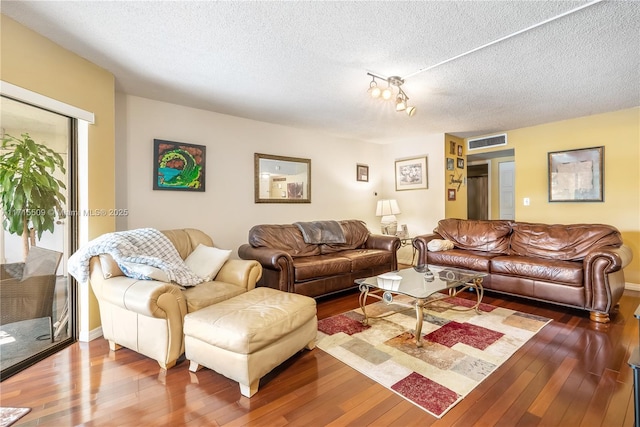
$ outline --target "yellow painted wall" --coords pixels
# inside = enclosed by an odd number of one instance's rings
[[[0,40],[1,51],[0,64],[0,79],[29,90],[94,113],[95,117],[95,124],[89,126],[88,172],[89,209],[107,209],[115,207],[115,126],[115,80],[112,74],[32,31],[4,15],[1,15]],[[90,217],[88,234],[90,239],[115,230],[115,219],[110,217]],[[79,302],[89,307],[89,325],[80,325],[81,332],[84,328],[92,330],[100,325],[99,313],[95,297],[89,291],[90,299]]]
[[[452,179],[457,180],[461,179],[465,180],[467,176],[466,170],[467,166],[466,159],[466,145],[464,139],[447,134],[445,134],[445,164],[444,168],[445,176],[445,218],[458,218],[467,219],[467,196],[466,185],[459,185],[456,183],[452,183]],[[453,159],[453,170],[447,170],[447,159]],[[449,190],[455,190],[455,201],[449,200]],[[458,168],[458,158],[463,159],[464,164],[464,168]],[[462,151],[462,155],[458,156],[460,148]]]
[[[601,223],[613,225],[621,231],[625,244],[631,247],[634,254],[632,262],[625,270],[626,282],[640,284],[640,107],[513,130],[507,132],[508,146],[486,151],[510,148],[515,150],[516,209],[515,216],[518,221],[566,224],[571,223]],[[604,145],[604,202],[548,202],[548,152],[592,147]],[[497,190],[492,192],[492,215],[495,211]],[[530,198],[530,206],[523,206],[524,197]]]

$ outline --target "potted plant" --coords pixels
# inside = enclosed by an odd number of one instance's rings
[[[23,133],[20,139],[7,134],[3,135],[0,156],[0,186],[2,190],[1,206],[2,212],[2,227],[11,234],[21,235],[23,240],[23,255],[25,259],[29,251],[29,238],[36,233],[39,240],[45,230],[53,233],[56,216],[63,218],[65,197],[60,190],[66,188],[65,183],[53,176],[56,170],[66,173],[62,156],[43,144],[36,143],[27,133]]]

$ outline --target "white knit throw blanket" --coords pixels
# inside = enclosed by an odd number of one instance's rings
[[[101,236],[89,242],[72,255],[68,261],[68,272],[82,284],[89,279],[89,261],[92,256],[97,256],[101,254],[110,254],[118,265],[124,262],[142,264],[158,268],[165,272],[170,280],[184,286],[193,286],[201,283],[202,279],[189,269],[180,256],[177,250],[168,238],[161,231],[151,228],[143,228],[126,231],[109,233]]]

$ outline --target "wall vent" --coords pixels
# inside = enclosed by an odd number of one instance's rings
[[[471,139],[467,140],[468,146],[468,150],[473,150],[486,148],[498,146],[507,145],[507,134],[500,134],[481,138]]]

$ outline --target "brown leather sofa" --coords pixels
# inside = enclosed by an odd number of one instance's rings
[[[412,241],[418,253],[418,263],[464,268],[488,273],[483,282],[485,289],[493,291],[557,304],[589,311],[591,320],[602,323],[610,322],[610,314],[616,307],[623,293],[625,284],[623,268],[629,264],[632,258],[632,250],[623,243],[620,233],[616,228],[608,225],[590,224],[553,225],[497,220],[483,220],[442,219],[432,234],[419,236]],[[433,252],[428,249],[429,241],[440,239],[453,241],[454,249]]]
[[[249,232],[248,243],[239,247],[238,252],[240,258],[257,260],[262,266],[264,274],[256,286],[264,286],[313,297],[318,297],[355,287],[354,279],[372,276],[397,269],[397,252],[401,242],[396,236],[376,235],[370,233],[364,222],[357,220],[338,221],[344,233],[345,243],[306,243],[302,233],[298,226],[294,224],[273,225],[269,224],[253,226]]]

